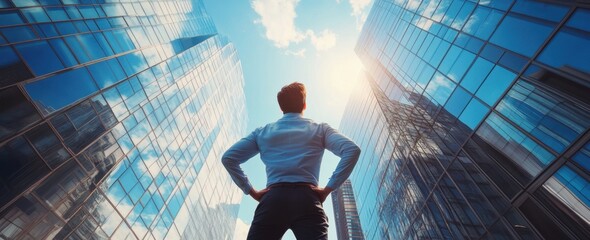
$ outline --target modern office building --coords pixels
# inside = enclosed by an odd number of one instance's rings
[[[221,152],[245,133],[245,113],[242,70],[235,48],[228,40],[218,34],[212,21],[199,0],[149,1],[128,1],[28,0],[0,0],[0,239],[228,239],[233,237],[235,222],[242,194],[232,183],[219,161]]]
[[[340,130],[361,145],[363,153],[351,177],[362,227],[366,239],[584,239],[590,236],[590,21],[590,10],[587,4],[576,1],[406,1],[376,0],[363,28],[356,51],[367,69],[348,106]]]
[[[351,183],[348,178],[338,189],[334,190],[331,194],[334,212],[334,219],[338,240],[364,240],[364,236],[361,227],[353,191]]]

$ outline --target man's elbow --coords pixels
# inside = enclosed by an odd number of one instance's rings
[[[230,165],[231,165],[232,160],[228,155],[227,157],[227,153],[223,155],[221,159],[222,164],[226,167]]]
[[[352,146],[349,149],[349,153],[350,155],[356,157],[354,158],[358,158],[360,155],[361,151],[360,146],[359,148],[356,144]]]

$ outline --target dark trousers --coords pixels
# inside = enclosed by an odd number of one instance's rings
[[[310,186],[300,185],[283,185],[279,186],[271,186],[270,190],[263,196],[256,209],[254,218],[249,231],[247,240],[268,240],[281,239],[284,234],[288,229],[292,230],[296,238],[302,240],[328,239],[328,219],[323,209],[322,205],[316,192],[312,190]]]

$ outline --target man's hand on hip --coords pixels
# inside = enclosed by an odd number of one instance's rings
[[[317,193],[319,197],[321,202],[323,203],[331,192],[334,190],[328,187],[323,188],[317,187],[313,187],[312,190],[313,190]]]
[[[261,198],[271,189],[267,188],[263,189],[259,191],[256,191],[253,187],[248,194],[255,200],[259,202],[260,202]]]

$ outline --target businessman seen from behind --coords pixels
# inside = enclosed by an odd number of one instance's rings
[[[234,181],[244,192],[259,202],[248,235],[248,239],[260,239],[267,240],[280,239],[288,229],[292,230],[297,239],[327,239],[328,229],[328,220],[322,208],[322,204],[331,191],[339,187],[350,175],[360,155],[360,148],[350,140],[325,123],[318,123],[303,117],[303,112],[306,108],[306,90],[303,84],[295,82],[282,88],[277,96],[279,105],[284,114],[278,121],[256,129],[252,133],[238,141],[226,151],[222,158],[222,162]],[[239,165],[259,153],[266,167],[267,181],[266,189],[258,191],[253,187]],[[325,148],[341,158],[336,169],[325,187],[318,187],[318,181],[320,166]]]

